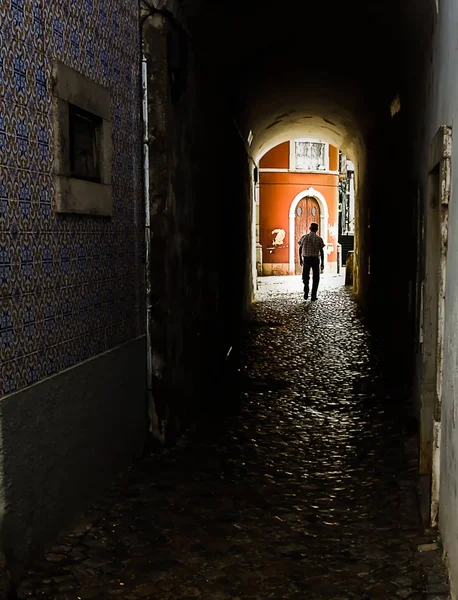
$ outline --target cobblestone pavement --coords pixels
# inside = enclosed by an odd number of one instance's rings
[[[92,599],[219,600],[399,599],[436,600],[449,597],[439,543],[433,532],[421,530],[416,494],[415,439],[407,435],[399,399],[387,392],[372,342],[350,294],[335,277],[324,279],[317,303],[303,303],[299,278],[261,280],[258,302],[254,305],[243,363],[243,397],[241,413],[194,432],[172,450],[140,459],[69,533],[61,537],[32,568],[18,590],[18,598],[46,598],[58,600]]]

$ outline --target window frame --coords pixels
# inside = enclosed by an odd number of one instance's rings
[[[290,140],[290,160],[289,164],[290,168],[289,170],[293,172],[304,173],[329,173],[329,145],[328,143],[318,139],[308,138],[299,138]],[[317,143],[322,144],[325,148],[325,169],[305,169],[297,168],[296,163],[296,142],[306,142]]]
[[[106,216],[113,216],[112,183],[112,131],[111,98],[108,90],[56,60],[53,66],[53,110],[54,150],[55,212],[60,213],[71,213]],[[99,131],[99,170],[100,178],[96,181],[74,176],[71,171],[71,160],[70,115],[71,105],[100,120]]]

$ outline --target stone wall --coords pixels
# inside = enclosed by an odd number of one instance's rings
[[[229,350],[236,347],[242,318],[251,296],[251,248],[251,202],[249,184],[249,165],[244,144],[234,123],[227,83],[208,66],[204,56],[195,57],[191,37],[175,12],[146,11],[143,27],[144,48],[148,66],[150,195],[151,219],[151,246],[152,312],[151,328],[153,377],[152,390],[152,410],[155,436],[171,443],[195,417],[211,410],[220,411],[225,401],[221,377]]]
[[[440,398],[439,413],[435,415],[435,421],[439,419],[441,431],[440,448],[440,469],[434,469],[440,480],[439,501],[439,529],[443,538],[444,555],[450,570],[452,599],[458,598],[458,517],[456,507],[458,502],[457,471],[458,442],[456,432],[458,340],[458,281],[455,258],[458,251],[457,227],[458,221],[458,192],[457,188],[458,154],[456,150],[456,133],[454,126],[458,117],[458,90],[454,73],[456,61],[458,57],[455,34],[458,23],[458,8],[455,2],[446,0],[439,3],[438,8],[430,22],[429,41],[425,53],[422,76],[416,83],[417,95],[414,118],[423,117],[422,126],[417,129],[417,151],[415,155],[418,177],[421,213],[425,215],[425,235],[420,240],[422,254],[428,247],[428,235],[432,225],[428,218],[432,213],[432,208],[444,210],[438,206],[428,208],[431,191],[428,186],[429,173],[432,167],[431,152],[436,134],[441,126],[452,126],[452,136],[450,196],[448,207],[448,237],[444,320],[437,325],[444,328],[442,393]],[[425,292],[424,305],[432,301],[431,295]],[[419,269],[419,285],[424,273]],[[422,372],[419,367],[416,375],[421,377]],[[421,345],[417,347],[421,354]],[[434,401],[437,396],[434,389]]]

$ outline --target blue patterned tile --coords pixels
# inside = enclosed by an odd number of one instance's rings
[[[72,367],[75,363],[75,345],[73,340],[68,340],[59,345],[59,349],[61,353],[62,357],[62,367],[65,369]]]
[[[89,259],[90,245],[90,241],[87,235],[83,234],[79,234],[76,238],[76,249],[75,247],[76,266],[77,270],[80,276],[80,281],[85,281],[84,277],[87,272]]]
[[[44,356],[45,372],[44,371],[45,376],[49,377],[57,373],[62,370],[62,358],[59,347],[56,345],[52,345],[46,349]]]
[[[26,356],[21,360],[21,366],[23,370],[23,376],[22,376],[24,385],[28,386],[32,385],[41,379],[44,366],[43,365],[43,361],[41,359],[41,353],[34,353]]]
[[[59,313],[60,307],[58,299],[58,294],[59,292],[54,289],[48,289],[43,291],[43,329],[46,346],[52,346],[58,343],[62,340],[61,325],[61,318]]]
[[[77,341],[77,356],[79,361],[83,361],[87,360],[93,356],[94,356],[92,349],[92,336],[88,334],[83,334]]]
[[[70,47],[71,59],[72,65],[79,65],[81,58],[81,52],[82,44],[81,35],[76,23],[72,23],[70,31]]]
[[[59,254],[57,262],[58,273],[60,277],[60,284],[64,286],[71,285],[73,280],[73,262],[71,259],[71,254],[69,240],[67,235],[67,239],[63,242],[62,241],[59,250]]]
[[[26,17],[25,4],[24,0],[10,0],[10,16],[13,26],[19,30],[25,29],[26,21]]]
[[[33,7],[33,36],[38,42],[39,47],[41,47],[44,40],[44,32],[45,34],[44,25],[44,12],[40,2],[34,0]]]
[[[60,318],[55,316],[47,318],[43,321],[42,325],[44,338],[46,342],[46,346],[52,345],[57,343],[61,340],[60,325]]]
[[[50,91],[51,71],[50,65],[46,58],[39,56],[33,66],[32,74],[34,81],[34,102],[40,110],[48,111],[50,109],[51,101]]]
[[[38,206],[38,213],[37,222],[39,227],[41,231],[53,231],[55,224],[55,215],[53,211],[51,203],[40,202]]]
[[[32,65],[35,55],[28,50],[20,41],[14,40],[9,56],[5,63],[6,95],[9,101],[19,104],[28,105],[34,92],[31,79],[32,75]]]
[[[18,152],[20,156],[28,156],[30,145],[31,138],[30,131],[30,124],[25,115],[16,119],[16,126],[15,131],[16,135]]]
[[[1,4],[0,2],[0,23],[4,24],[7,20],[10,12],[10,8],[6,2],[2,2]]]
[[[136,335],[140,329],[137,302],[138,270],[133,252],[139,232],[135,220],[135,203],[141,199],[140,160],[131,159],[137,148],[141,146],[139,109],[138,66],[138,30],[135,3],[125,0],[83,0],[34,2],[17,2],[15,22],[9,9],[8,26],[1,17],[4,5],[0,3],[0,36],[1,40],[0,71],[0,229],[8,233],[7,244],[0,243],[0,291],[10,298],[24,298],[30,303],[34,315],[22,308],[16,338],[16,353],[36,349],[17,361],[9,361],[1,386],[11,391],[99,353]],[[114,111],[113,133],[116,149],[114,160],[114,218],[109,220],[73,215],[54,214],[53,157],[52,146],[50,66],[54,57],[110,88],[113,95]],[[9,335],[9,329],[5,328],[5,346]],[[28,237],[20,232],[34,232]],[[101,328],[101,335],[92,333]]]
[[[44,244],[42,247],[42,258],[41,265],[42,281],[43,287],[47,288],[50,287],[56,283],[55,272],[57,266],[55,262],[52,258],[52,249],[50,245]]]
[[[8,102],[25,106],[33,105],[44,111],[50,108],[50,98],[48,93],[50,73],[50,67],[43,55],[34,49],[30,50],[20,42],[14,39],[10,52],[4,53],[1,92],[2,97]]]
[[[11,39],[17,39],[26,47],[32,49],[41,49],[43,44],[42,27],[40,30],[40,23],[42,23],[42,19],[40,14],[41,0],[11,0],[8,2],[3,2],[0,17],[0,28],[11,43]],[[35,32],[41,32],[37,36]]]
[[[34,223],[36,219],[36,206],[29,201],[20,201],[13,203],[14,216],[17,218],[16,222],[20,224],[21,230],[23,232],[31,232],[33,228]]]
[[[6,166],[8,164],[9,160],[8,161],[9,141],[8,136],[5,131],[1,129],[4,125],[4,121],[2,121],[2,116],[0,113],[0,165]]]
[[[108,50],[106,46],[102,45],[99,52],[98,58],[99,62],[99,66],[100,80],[102,85],[106,86],[108,82],[110,70],[110,55]]]
[[[0,370],[0,396],[6,396],[15,392],[22,385],[19,379],[19,370],[18,365],[16,361],[8,361],[2,365],[2,367]]]
[[[95,284],[93,288],[92,305],[90,309],[93,315],[94,321],[97,325],[97,327],[103,326],[105,316],[103,309],[103,302],[101,286]]]
[[[65,29],[64,22],[64,18],[63,14],[53,14],[51,21],[51,31],[53,43],[54,51],[56,52],[56,56],[63,56],[64,54]]]
[[[95,9],[95,4],[94,0],[83,0],[84,4],[84,11],[88,19],[92,22],[96,22],[98,14]]]
[[[57,0],[50,2],[46,1],[43,6],[45,39],[48,41],[44,48],[45,53],[53,58],[64,61],[68,55],[69,43],[69,23],[70,15],[68,10],[62,3]]]
[[[2,235],[2,238],[0,242],[0,287],[1,295],[4,297],[12,295],[17,277],[15,271],[15,266],[14,255],[7,236]]]
[[[17,345],[16,341],[17,333],[16,335],[17,328],[14,315],[14,301],[10,298],[8,299],[4,299],[0,304],[0,362],[3,363],[14,358],[16,354],[16,349]]]
[[[34,262],[34,257],[32,240],[28,239],[27,241],[23,241],[20,248],[19,280],[22,293],[29,293],[37,288],[37,263]]]
[[[106,27],[108,23],[108,0],[99,0],[98,3],[98,22],[101,28],[106,29]]]
[[[111,64],[111,78],[112,84],[116,86],[117,87],[119,87],[121,83],[121,68],[120,61],[118,57],[114,57]]]
[[[79,287],[75,300],[75,320],[77,331],[80,336],[90,332],[93,326],[91,321],[90,306],[90,300],[89,302],[90,294],[89,289],[87,285],[83,285]]]
[[[4,33],[0,29],[0,96],[3,97],[6,95],[7,84],[6,71],[6,60],[5,58],[6,50],[9,45],[9,41],[5,39]]]
[[[43,292],[43,320],[46,321],[51,320],[55,321],[58,316],[58,304],[56,296],[57,293],[55,289],[50,289]]]
[[[38,153],[38,158],[40,169],[38,170],[47,172],[50,168],[53,158],[53,153],[51,145],[52,137],[52,131],[50,125],[45,118],[44,122],[37,124],[36,137]]]
[[[95,60],[95,52],[94,41],[92,37],[88,37],[85,41],[85,69],[86,73],[89,77],[94,78]]]
[[[4,183],[0,181],[0,232],[4,232],[8,231],[11,218],[11,209],[12,201],[8,197],[6,193],[6,187]]]
[[[66,307],[60,318],[60,324],[61,340],[71,340],[75,338],[78,334],[78,328],[77,315],[70,311],[70,307]]]
[[[22,341],[25,355],[36,351],[38,348],[38,331],[37,320],[35,312],[35,308],[30,301],[25,308],[23,315],[22,332]]]

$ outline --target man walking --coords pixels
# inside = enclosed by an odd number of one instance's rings
[[[312,269],[313,275],[313,280],[311,296],[311,301],[317,301],[317,293],[320,277],[320,257],[321,259],[321,273],[324,269],[324,242],[322,238],[317,235],[318,227],[318,223],[310,223],[310,233],[303,235],[299,241],[299,249],[300,263],[303,268],[302,276],[304,287],[304,300],[307,300],[309,295],[309,289],[310,269]]]

